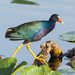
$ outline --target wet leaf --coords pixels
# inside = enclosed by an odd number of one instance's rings
[[[24,61],[22,62],[16,66],[16,67],[13,71],[13,73],[14,75],[20,70],[28,64],[26,63],[28,62]]]
[[[39,67],[38,69],[38,67],[33,65],[33,66],[28,67],[23,70],[20,74],[21,75],[43,75],[43,69]]]
[[[52,71],[47,75],[62,75],[60,72],[56,71]]]
[[[0,75],[11,75],[12,72],[16,64],[17,60],[17,59],[11,57],[7,57],[9,58],[6,58],[1,61],[0,62]]]
[[[60,35],[59,39],[63,40],[68,42],[75,43],[75,31],[70,31],[72,32],[65,33]]]
[[[58,70],[58,71],[64,74],[74,74],[75,72],[73,69],[69,70],[70,69],[62,69]]]
[[[35,5],[40,5],[36,3],[31,1],[25,0],[13,0],[11,3],[23,4]]]
[[[48,75],[51,71],[51,70],[47,65],[43,65],[39,67],[43,69],[43,75]]]

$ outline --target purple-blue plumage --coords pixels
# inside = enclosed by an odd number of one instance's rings
[[[37,33],[36,32],[31,41],[35,41],[39,40],[46,35],[53,30],[55,26],[55,22],[51,21],[44,21],[42,24],[42,26]]]

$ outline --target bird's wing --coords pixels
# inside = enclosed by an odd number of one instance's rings
[[[19,39],[18,40],[22,39],[26,39],[30,41],[31,41],[33,37],[41,28],[43,24],[43,21],[35,21],[31,22],[25,23],[19,26],[13,28],[13,30],[9,35],[11,36],[8,38],[12,38],[10,39],[14,40],[17,39],[15,40]]]

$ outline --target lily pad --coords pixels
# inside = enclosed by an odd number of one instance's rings
[[[68,42],[75,43],[75,31],[70,31],[72,32],[65,33],[60,35],[59,39],[63,40]]]
[[[56,71],[52,71],[47,75],[62,75],[60,72]]]
[[[16,66],[16,67],[13,71],[12,75],[14,75],[20,70],[28,64],[26,63],[28,62],[24,61],[22,62]]]
[[[36,3],[31,1],[25,0],[14,0],[10,3],[22,4],[34,5],[40,5]]]
[[[48,75],[51,71],[51,70],[47,65],[43,65],[39,67],[43,69],[43,75]]]
[[[61,72],[63,75],[66,74],[69,75],[67,74],[74,75],[75,74],[75,70],[71,69],[61,69],[57,71]]]
[[[23,70],[20,74],[21,75],[43,75],[43,69],[42,68],[38,68],[38,67],[33,65],[33,66],[28,67]]]
[[[0,61],[0,75],[11,75],[12,72],[16,64],[17,61],[18,60],[12,57],[7,57],[9,58],[6,58]]]

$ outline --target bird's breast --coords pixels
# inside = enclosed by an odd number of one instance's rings
[[[44,28],[43,26],[34,36],[32,39],[32,41],[38,41],[39,40],[47,34],[49,33],[49,31],[47,27]]]
[[[49,25],[49,23],[45,25],[43,23],[43,25],[39,30],[37,33],[36,32],[32,39],[32,41],[38,41],[39,40],[50,32],[54,29],[55,25],[55,23],[50,23]]]

